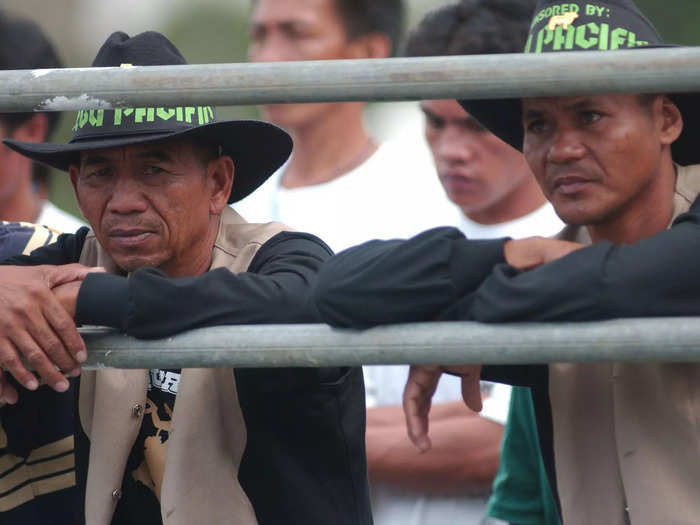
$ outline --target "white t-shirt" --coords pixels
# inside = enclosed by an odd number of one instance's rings
[[[464,497],[447,496],[443,497],[407,492],[382,484],[373,486],[373,512],[376,525],[415,525],[480,524],[486,513],[488,496]],[[565,226],[548,203],[529,214],[515,220],[494,225],[482,225],[467,218],[455,207],[459,213],[456,226],[469,238],[499,238],[503,237],[520,238],[535,236],[553,236]],[[400,402],[408,370],[406,366],[372,367],[365,377],[368,400],[379,406]],[[483,409],[480,415],[504,425],[507,418],[511,387],[503,384],[482,382]],[[444,374],[433,398],[434,404],[461,400],[461,382],[459,378]]]
[[[81,227],[86,225],[85,223],[76,218],[72,215],[58,208],[49,201],[44,201],[41,212],[36,221],[37,224],[44,225],[63,233],[75,233]]]
[[[529,214],[508,222],[489,225],[484,225],[473,221],[461,213],[457,227],[469,238],[495,239],[505,237],[520,239],[533,236],[552,237],[563,229],[564,223],[560,220],[551,204],[547,203]]]
[[[360,166],[340,177],[326,183],[299,188],[287,189],[280,186],[284,166],[252,194],[233,206],[248,222],[280,221],[297,230],[315,234],[323,240],[336,252],[372,239],[407,238],[432,227],[455,224],[452,206],[442,190],[429,155],[402,141],[389,141],[382,144],[375,153]]]

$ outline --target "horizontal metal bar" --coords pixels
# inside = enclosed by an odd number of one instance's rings
[[[527,363],[639,361],[678,362],[700,361],[700,318],[666,318],[662,319],[632,319],[585,323],[507,324],[483,324],[467,322],[409,324],[378,327],[362,331],[332,329],[325,325],[256,325],[217,327],[195,330],[162,340],[139,340],[105,329],[80,329],[90,352],[85,369],[117,368],[246,367],[294,367],[349,366],[364,364],[466,364],[473,363],[496,364],[523,364]]]
[[[135,67],[131,68],[96,68],[0,71],[0,111],[47,111],[154,106],[199,105],[232,105],[340,101],[388,101],[451,98],[477,99],[624,92],[690,92],[700,90],[700,47],[673,48],[595,52],[567,52],[524,55],[520,54],[302,62]]]

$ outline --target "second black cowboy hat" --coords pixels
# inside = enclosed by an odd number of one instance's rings
[[[229,203],[239,201],[257,188],[286,161],[292,151],[292,141],[288,134],[274,125],[262,121],[245,120],[216,122],[213,106],[183,106],[179,107],[149,107],[107,110],[83,110],[78,113],[73,136],[69,144],[34,143],[11,140],[3,140],[8,147],[32,159],[65,171],[78,160],[80,152],[178,138],[192,138],[220,146],[222,153],[232,157],[236,171]],[[184,65],[186,61],[174,45],[164,36],[155,32],[145,32],[131,38],[123,32],[114,32],[100,49],[92,65],[94,67],[169,65]]]
[[[573,51],[604,51],[622,49],[636,49],[666,47],[676,47],[664,43],[657,31],[631,0],[577,1],[566,2],[547,0],[538,0],[524,53],[543,53]],[[465,100],[459,101],[465,110],[498,137],[518,150],[522,150],[524,134],[521,119],[521,99],[493,99],[489,100]],[[700,149],[696,146],[700,138],[700,101],[697,93],[685,94],[669,94],[683,116],[685,130],[672,146],[673,160],[683,165],[700,164]]]

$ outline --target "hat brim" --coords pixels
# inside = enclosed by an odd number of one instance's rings
[[[522,120],[521,99],[486,99],[484,100],[459,100],[460,105],[473,117],[492,133],[509,145],[520,151],[523,149],[524,134]],[[685,166],[700,163],[700,149],[696,146],[700,140],[700,93],[670,93],[669,97],[678,107],[683,118],[684,126],[682,134],[672,145],[672,152],[673,160],[679,164]],[[648,45],[644,48],[665,48],[680,47],[672,44]]]
[[[228,202],[233,203],[242,199],[251,193],[261,185],[287,160],[292,150],[292,139],[285,131],[270,123],[253,120],[237,120],[211,123],[182,131],[173,132],[124,135],[66,144],[25,142],[7,139],[2,140],[8,147],[31,159],[67,172],[70,165],[77,163],[81,152],[167,140],[188,138],[199,139],[221,146],[223,153],[232,157],[235,167],[235,174],[233,186]]]
[[[481,100],[459,101],[463,108],[486,128],[495,135],[509,145],[522,152],[524,137],[522,121],[521,99],[496,99],[494,100]],[[700,163],[700,149],[698,145],[700,138],[700,93],[674,93],[667,95],[677,106],[683,118],[684,125],[683,131],[677,140],[671,145],[673,161],[681,165],[686,166]]]

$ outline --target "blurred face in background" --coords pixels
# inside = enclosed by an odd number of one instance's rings
[[[19,180],[17,177],[13,177],[11,160],[12,156],[12,151],[3,144],[0,144],[0,220],[3,219],[2,213],[5,202],[13,195]],[[7,128],[0,119],[0,138],[10,138]]]
[[[454,100],[430,100],[420,103],[426,120],[425,128],[426,138],[432,153],[440,180],[449,199],[461,208],[466,215],[476,220],[481,216],[499,215],[490,212],[498,207],[533,177],[522,154],[485,129]]]
[[[8,148],[0,142],[0,220],[12,220],[33,221],[36,217],[26,216],[18,216],[10,217],[5,213],[8,208],[13,208],[18,199],[34,199],[38,208],[38,197],[30,186],[32,171],[32,161]],[[47,120],[45,115],[37,114],[19,124],[12,127],[0,117],[0,139],[10,138],[30,142],[40,142],[45,139],[47,131]]]
[[[336,0],[255,0],[251,21],[249,59],[253,62],[293,61],[362,58],[367,57],[362,44],[363,37],[350,40],[343,22],[340,18],[336,5]],[[291,130],[299,128],[331,111],[335,104],[307,104],[271,105],[263,107],[263,118]]]

